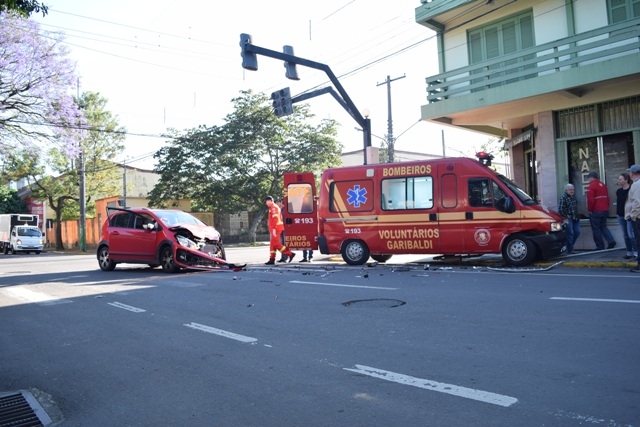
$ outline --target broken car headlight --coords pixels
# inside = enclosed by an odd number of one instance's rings
[[[194,250],[199,250],[199,246],[196,243],[189,239],[183,236],[177,234],[176,238],[179,244],[187,248]]]

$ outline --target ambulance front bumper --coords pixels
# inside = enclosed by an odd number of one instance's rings
[[[540,253],[543,259],[550,259],[561,255],[567,251],[566,242],[566,235],[565,231],[560,231],[558,232],[541,234],[533,236],[529,236],[531,240],[535,243],[540,250]]]

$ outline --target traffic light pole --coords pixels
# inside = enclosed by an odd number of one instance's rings
[[[324,71],[332,82],[338,92],[338,94],[331,88],[325,88],[306,94],[301,95],[292,99],[292,103],[299,102],[329,92],[360,126],[363,130],[364,160],[364,164],[367,164],[367,148],[371,146],[371,126],[369,117],[363,117],[350,98],[328,65],[302,58],[293,55],[264,48],[251,44],[251,37],[245,34],[241,34],[241,40],[242,56],[249,55],[261,55],[285,61],[285,64],[296,64]],[[257,60],[252,67],[244,67],[248,69],[257,69]]]

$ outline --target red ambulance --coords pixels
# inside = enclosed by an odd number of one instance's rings
[[[527,266],[537,259],[553,258],[566,251],[565,232],[559,214],[544,208],[508,179],[487,166],[487,155],[481,155],[480,162],[467,158],[448,158],[415,162],[378,164],[326,169],[321,175],[319,195],[314,174],[310,172],[288,173],[284,176],[285,199],[285,226],[286,244],[293,250],[312,249],[324,254],[340,254],[348,265],[363,265],[370,258],[383,263],[396,254],[440,254],[444,256],[475,256],[500,252],[506,263],[513,266]]]

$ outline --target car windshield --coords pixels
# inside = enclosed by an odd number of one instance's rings
[[[27,228],[21,227],[17,229],[17,232],[18,236],[33,237],[40,237],[40,234],[41,235],[39,230],[34,228]]]
[[[204,223],[198,219],[185,212],[180,211],[160,210],[156,210],[158,211],[153,211],[163,224],[167,226],[173,226],[179,224],[192,224],[204,226]]]

